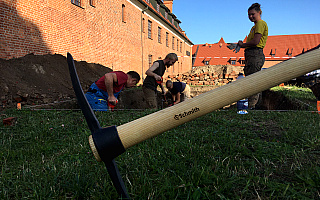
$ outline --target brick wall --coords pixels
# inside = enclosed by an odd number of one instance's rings
[[[101,64],[114,70],[122,70],[124,71],[135,70],[141,75],[145,73],[149,66],[148,56],[152,54],[152,61],[159,59],[164,59],[165,55],[171,52],[177,53],[180,59],[166,74],[173,74],[181,73],[191,69],[191,56],[186,56],[186,50],[192,54],[191,43],[181,36],[178,31],[167,25],[149,10],[147,10],[142,14],[143,5],[137,1],[133,0],[119,0],[95,1],[95,6],[91,6],[88,0],[82,0],[81,7],[72,4],[70,0],[5,0],[0,3],[1,8],[0,19],[0,58],[7,59],[15,57],[21,57],[32,52],[37,55],[49,54],[61,54],[66,56],[67,51],[71,53],[75,60],[83,60],[89,62]],[[141,19],[144,18],[146,23],[150,20],[152,23],[152,39],[148,39],[147,23],[145,26],[145,31],[141,33]],[[179,40],[179,50],[176,46],[172,50],[172,36]],[[158,42],[158,27],[161,27],[161,43]],[[122,6],[125,6],[125,21],[122,20]],[[169,32],[169,47],[166,46],[166,32]],[[182,49],[180,50],[181,43],[182,41]]]

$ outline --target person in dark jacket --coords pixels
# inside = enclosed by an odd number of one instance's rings
[[[191,98],[190,93],[190,86],[183,82],[173,82],[170,80],[169,79],[166,83],[166,86],[168,90],[171,94],[173,99],[174,105],[179,103],[187,99],[189,99]]]
[[[163,88],[162,81],[162,77],[164,74],[166,69],[173,65],[178,59],[177,55],[174,53],[169,53],[165,58],[164,60],[158,60],[153,63],[153,64],[146,72],[147,77],[145,79],[143,83],[143,87],[142,87],[145,98],[149,108],[156,109],[157,107],[157,86],[159,85],[161,89],[163,94],[165,93],[164,86]]]

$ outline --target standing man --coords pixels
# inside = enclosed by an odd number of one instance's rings
[[[85,95],[90,105],[93,110],[105,111],[108,110],[109,105],[107,104],[116,105],[118,102],[118,96],[124,87],[130,88],[135,86],[140,80],[140,76],[137,72],[133,71],[129,71],[127,74],[121,71],[114,71],[105,74],[105,75],[92,84]]]
[[[166,83],[166,86],[168,90],[169,90],[171,94],[173,99],[174,105],[179,103],[187,99],[189,99],[191,98],[190,93],[190,86],[183,82],[173,82],[170,80],[169,79]]]
[[[165,72],[165,70],[174,64],[178,59],[177,55],[174,53],[169,53],[165,58],[164,60],[159,60],[155,61],[151,67],[145,72],[147,76],[143,83],[143,87],[142,87],[145,98],[149,107],[149,108],[156,109],[157,107],[157,86],[159,85],[164,95],[164,91],[165,92],[164,88],[162,84],[162,77]]]

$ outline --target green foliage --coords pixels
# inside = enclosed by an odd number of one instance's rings
[[[213,112],[164,133],[155,138],[143,142],[129,149],[123,154],[115,158],[130,195],[134,199],[319,199],[320,181],[320,115],[316,113],[300,111],[279,112],[265,111],[251,111],[246,115],[238,115],[234,108]],[[118,196],[112,184],[104,165],[95,161],[88,144],[88,137],[90,133],[81,111],[51,111],[7,110],[1,115],[1,119],[8,117],[17,117],[17,123],[13,126],[6,127],[0,124],[0,189],[0,199],[117,199]],[[149,114],[152,111],[117,111],[115,112],[97,112],[96,114],[102,126],[120,125]]]

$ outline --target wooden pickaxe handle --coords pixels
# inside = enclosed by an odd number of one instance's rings
[[[218,109],[244,98],[265,90],[296,77],[303,75],[309,72],[320,68],[320,48],[316,49],[292,59],[283,62],[276,65],[253,74],[246,77],[210,91],[183,102],[130,122],[117,127],[118,135],[124,148],[127,149],[141,142],[158,135],[166,131]],[[97,160],[99,161],[99,153],[95,149],[95,144],[91,136],[89,137],[90,145]]]

